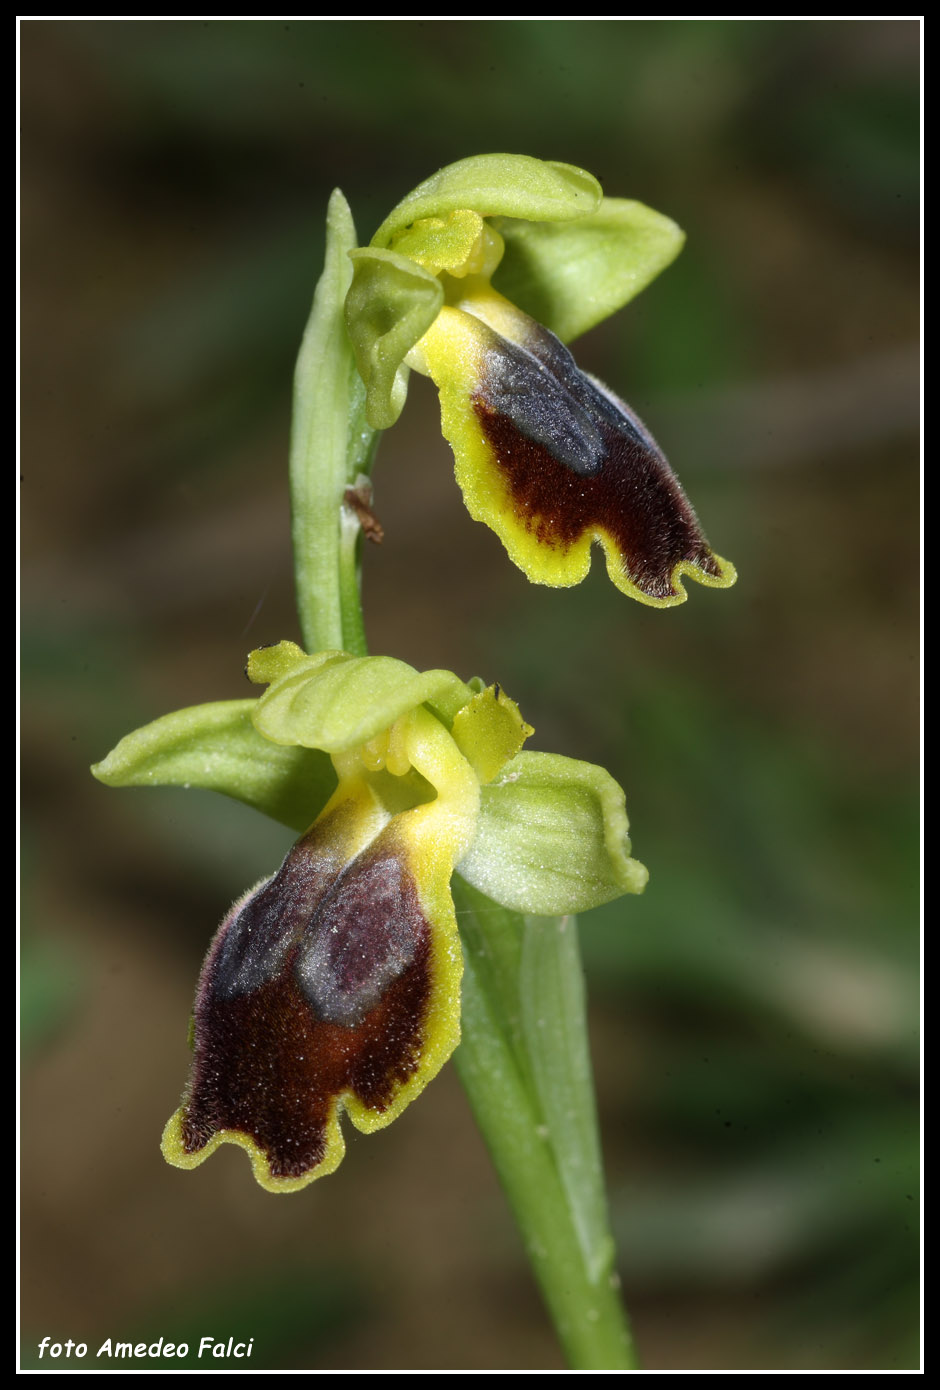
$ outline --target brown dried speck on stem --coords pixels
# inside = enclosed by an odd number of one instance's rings
[[[344,502],[356,515],[366,538],[379,545],[384,539],[384,530],[371,508],[372,490],[370,485],[361,485],[357,487],[348,487],[344,493]]]

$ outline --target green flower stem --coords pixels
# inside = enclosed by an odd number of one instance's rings
[[[635,1369],[638,1363],[621,1298],[614,1263],[614,1245],[608,1229],[587,1045],[583,986],[574,920],[533,918],[502,909],[455,876],[452,885],[464,949],[465,967],[462,996],[462,1041],[453,1058],[525,1243],[527,1254],[568,1360],[574,1369]]]
[[[295,374],[290,460],[292,535],[298,612],[304,648],[311,652],[326,649],[343,649],[360,656],[366,653],[360,598],[359,550],[361,545],[359,524],[354,512],[344,504],[345,489],[356,486],[360,476],[368,476],[378,439],[365,420],[365,393],[344,323],[343,304],[353,273],[348,254],[358,244],[351,212],[340,190],[333,191],[328,208],[325,261],[300,349]]]

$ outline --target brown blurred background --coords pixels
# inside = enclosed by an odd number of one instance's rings
[[[530,588],[491,534],[464,514],[427,382],[415,379],[405,415],[381,446],[374,482],[386,543],[367,554],[365,609],[372,650],[503,682],[538,731],[533,745],[605,764],[626,787],[636,853],[652,871],[648,893],[581,919],[603,1135],[623,1283],[646,1366],[657,1368],[902,1368],[917,1365],[918,555],[918,24],[861,22],[24,22],[22,38],[23,1076],[23,1360],[32,1365],[43,1335],[98,1344],[113,1339],[254,1337],[253,1368],[551,1368],[562,1364],[497,1185],[450,1067],[387,1133],[350,1139],[342,1170],[296,1197],[274,1198],[254,1186],[243,1153],[228,1147],[191,1175],[165,1167],[156,1144],[187,1075],[186,1025],[201,954],[230,901],[278,862],[290,836],[245,809],[203,793],[106,791],[86,771],[127,731],[175,707],[248,694],[241,670],[250,647],[294,636],[286,470],[291,366],[319,267],[326,198],[341,184],[365,242],[394,201],[438,166],[477,151],[510,150],[584,165],[614,194],[638,198],[676,218],[690,238],[680,260],[631,306],[578,344],[579,360],[632,402],[672,459],[716,549],[736,562],[741,581],[727,594],[697,588],[677,611],[647,611],[612,590],[599,565],[576,591]]]

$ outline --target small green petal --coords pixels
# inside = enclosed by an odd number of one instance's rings
[[[318,658],[307,658],[311,666],[300,663],[289,673],[275,680],[254,706],[253,720],[258,733],[278,744],[296,744],[337,754],[358,747],[389,728],[403,714],[427,702],[464,705],[472,698],[473,692],[451,672],[436,670],[420,673],[406,663],[390,657],[353,658],[345,654],[321,653]]]
[[[494,288],[568,343],[628,303],[676,258],[685,241],[684,233],[672,220],[636,201],[605,198],[598,210],[574,222],[503,220],[497,226],[506,243],[505,255],[493,278]]]
[[[517,704],[495,684],[479,693],[457,713],[453,721],[452,736],[463,754],[468,759],[482,784],[489,783],[520,750],[523,743],[535,730],[523,720]]]
[[[464,879],[507,908],[544,916],[582,911],[627,893],[641,893],[649,876],[644,866],[631,857],[624,794],[612,777],[598,766],[547,753],[519,752],[495,781],[482,789],[481,816],[473,845],[458,867]]]
[[[400,202],[371,239],[374,247],[387,247],[397,233],[419,219],[445,216],[457,209],[470,209],[483,217],[502,216],[552,221],[583,217],[597,209],[602,197],[600,185],[592,175],[576,166],[519,155],[491,154],[470,157],[443,168],[423,182]]]
[[[346,322],[359,370],[366,388],[366,417],[372,429],[387,429],[398,419],[406,398],[408,369],[402,360],[433,322],[443,302],[443,288],[437,278],[412,260],[388,250],[360,249],[350,253],[353,264],[353,278],[345,303]]]
[[[289,675],[297,674],[302,671],[310,673],[332,662],[345,659],[345,653],[338,651],[326,650],[310,655],[294,642],[285,640],[253,650],[249,655],[246,665],[246,674],[252,683],[270,685]]]
[[[252,722],[256,699],[204,704],[171,713],[126,736],[104,760],[91,768],[96,779],[114,787],[171,785],[212,789],[244,802],[297,831],[307,829],[335,790],[336,776],[328,756],[304,747],[280,747],[259,735]]]

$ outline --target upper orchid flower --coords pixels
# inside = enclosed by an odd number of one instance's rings
[[[519,752],[531,729],[500,688],[464,683],[447,671],[417,672],[401,661],[326,651],[310,657],[291,642],[251,653],[247,674],[269,688],[258,699],[203,706],[169,715],[126,737],[94,772],[109,785],[197,784],[229,793],[304,831],[277,872],[237,901],[217,932],[201,972],[194,1012],[192,1071],[186,1097],[165,1128],[163,1153],[177,1167],[196,1167],[224,1141],[246,1148],[259,1184],[274,1192],[293,1191],[336,1168],[344,1153],[340,1111],[365,1133],[389,1124],[440,1069],[459,1041],[462,957],[450,887],[454,870],[503,906],[541,914],[577,911],[645,886],[646,869],[630,856],[623,792],[603,769],[554,755]]]
[[[367,247],[353,251],[354,273],[346,304],[346,320],[367,392],[367,415],[372,428],[385,428],[396,420],[404,402],[409,367],[431,376],[440,392],[443,432],[455,453],[456,475],[469,511],[496,531],[514,562],[534,581],[562,587],[580,582],[588,572],[593,540],[603,545],[609,577],[620,590],[651,606],[667,607],[685,601],[684,576],[718,588],[735,583],[735,568],[711,550],[693,511],[657,443],[628,405],[578,367],[565,344],[632,298],[678,253],[684,237],[674,223],[636,202],[603,197],[598,182],[582,169],[521,156],[491,155],[465,160],[439,171],[399,204]],[[514,298],[536,310],[547,327],[516,306]],[[509,296],[493,288],[493,275]]]

